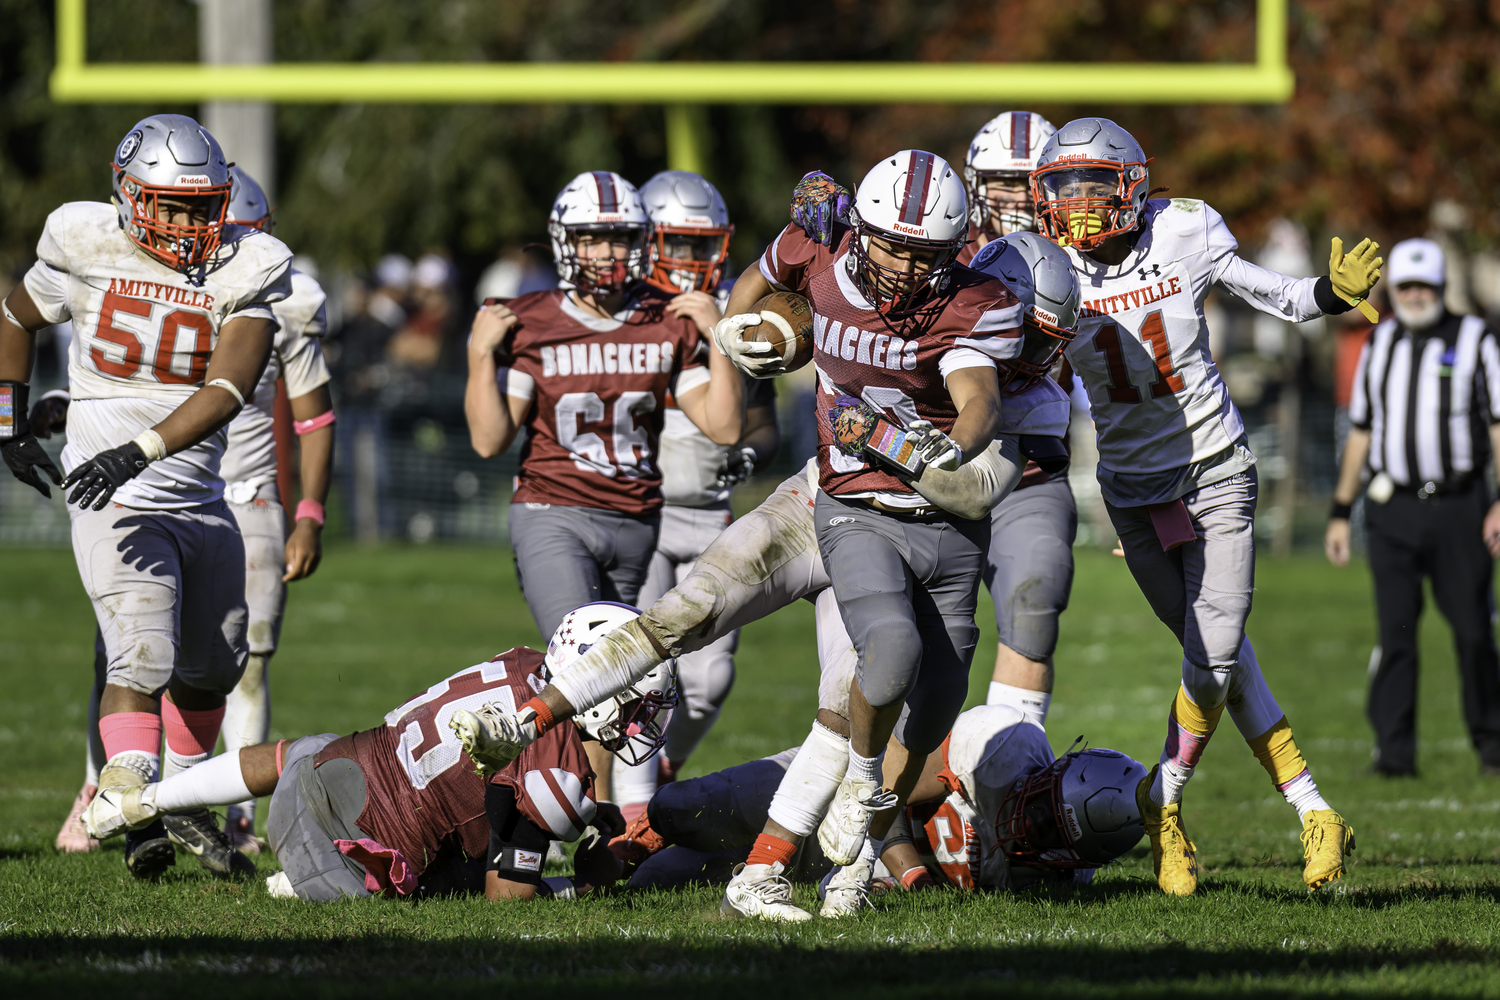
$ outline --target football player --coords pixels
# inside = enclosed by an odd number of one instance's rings
[[[102,840],[174,808],[205,808],[269,794],[268,838],[284,870],[266,880],[272,894],[313,902],[458,889],[483,890],[489,899],[573,898],[617,879],[620,865],[601,839],[592,838],[577,850],[574,877],[542,878],[550,840],[577,841],[590,827],[616,834],[625,825],[614,807],[597,802],[583,740],[597,741],[615,754],[630,745],[645,753],[662,740],[660,713],[673,702],[671,667],[662,665],[626,692],[579,715],[575,725],[555,728],[502,770],[485,772],[466,754],[446,724],[455,712],[487,703],[517,704],[542,687],[547,677],[565,674],[589,643],[638,613],[622,605],[597,603],[568,612],[545,655],[521,646],[451,675],[387,714],[384,726],[341,737],[331,733],[251,746],[151,785],[103,790],[84,815],[91,833]]]
[[[62,479],[32,432],[26,407],[36,330],[71,318],[74,330],[69,366],[68,444],[62,454],[75,557],[105,642],[107,679],[98,722],[107,760],[98,779],[101,789],[137,785],[185,770],[211,753],[225,712],[225,698],[240,680],[247,656],[244,545],[226,502],[220,468],[227,424],[253,395],[279,328],[273,307],[291,293],[288,249],[266,232],[225,223],[232,182],[219,143],[194,120],[177,114],[144,118],[119,142],[113,164],[113,204],[67,203],[50,215],[38,245],[38,260],[7,299],[0,329],[0,409],[11,417],[0,425],[0,454],[17,477],[50,495],[38,472]],[[137,877],[153,877],[175,862],[174,840],[219,875],[250,867],[204,810],[165,814],[126,844],[126,866]]]
[[[521,428],[527,429],[510,514],[510,534],[522,590],[542,635],[552,635],[568,610],[600,598],[634,602],[645,579],[658,536],[661,476],[656,459],[668,393],[684,416],[717,445],[733,446],[741,439],[742,381],[728,360],[710,350],[705,365],[693,313],[697,300],[668,299],[642,282],[648,262],[649,221],[637,190],[618,174],[596,171],[580,174],[558,194],[547,226],[562,287],[481,307],[471,329],[465,408],[474,449],[485,458],[505,453]]]
[[[1156,613],[1183,643],[1182,681],[1169,712],[1167,740],[1159,762],[1137,790],[1160,886],[1167,894],[1190,895],[1198,884],[1195,848],[1182,826],[1181,793],[1227,705],[1233,720],[1303,824],[1304,880],[1311,890],[1343,877],[1345,853],[1355,846],[1351,828],[1320,796],[1284,715],[1265,685],[1245,631],[1254,584],[1255,457],[1248,448],[1243,424],[1211,355],[1202,302],[1215,284],[1263,312],[1293,323],[1344,312],[1361,302],[1379,277],[1378,247],[1366,239],[1346,255],[1334,237],[1328,277],[1293,278],[1249,264],[1236,254],[1237,242],[1218,213],[1198,199],[1151,199],[1147,157],[1132,135],[1111,120],[1088,117],[1067,123],[1048,141],[1030,181],[1041,230],[1067,248],[1085,292],[1079,330],[1065,353],[1086,388],[1099,439],[1098,482],[1131,571]]]
[[[713,443],[686,417],[669,396],[659,442],[662,503],[659,539],[638,603],[647,607],[689,575],[695,560],[732,519],[729,499],[733,488],[774,457],[779,446],[774,381],[744,378],[745,424],[740,442],[729,448]],[[722,196],[704,177],[686,171],[665,171],[652,177],[640,190],[651,225],[649,284],[673,296],[667,305],[684,309],[706,339],[721,316],[720,287],[733,229]],[[613,793],[628,821],[641,814],[660,780],[671,781],[713,725],[734,681],[737,629],[677,659],[680,702],[672,714],[661,755],[636,767],[619,771]]]
[[[325,294],[314,278],[293,268],[290,295],[272,306],[279,325],[269,360],[250,400],[228,426],[228,442],[220,465],[226,498],[245,544],[248,655],[244,675],[228,697],[222,731],[228,752],[262,742],[269,738],[270,714],[268,663],[277,646],[288,581],[309,577],[320,561],[324,507],[331,476],[334,414],[328,384],[331,377],[318,339],[326,332]],[[301,498],[289,536],[276,478],[277,464],[273,422],[278,380],[285,379],[295,431],[301,439]],[[273,231],[272,211],[261,186],[238,166],[230,166],[231,190],[227,223]],[[229,808],[225,826],[233,847],[245,854],[259,853],[259,843],[254,834],[254,799]],[[81,814],[94,794],[87,781],[57,839],[59,850],[87,850],[98,844],[83,831]],[[33,409],[32,427],[39,438],[65,428],[67,394],[51,393]],[[102,696],[103,676],[97,676],[95,698]]]
[[[1051,871],[1085,882],[1095,869],[1121,856],[1140,840],[1144,832],[1133,792],[1146,768],[1114,750],[1088,749],[1055,760],[1041,726],[1011,705],[984,705],[962,713],[939,749],[930,754],[906,807],[887,836],[880,861],[896,882],[909,891],[944,883],[963,889],[1004,889],[1031,882]],[[649,805],[646,818],[633,824],[614,846],[627,864],[638,865],[629,882],[631,888],[663,887],[701,880],[726,881],[728,865],[744,858],[767,817],[775,790],[801,750],[796,749],[662,788]],[[811,839],[786,872],[801,881],[823,881],[825,892],[839,877]]]

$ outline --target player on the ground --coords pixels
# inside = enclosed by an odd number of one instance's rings
[[[739,441],[743,424],[741,379],[729,361],[710,349],[705,364],[690,301],[669,300],[642,281],[648,261],[649,222],[637,190],[616,173],[596,171],[580,174],[558,194],[547,224],[562,286],[480,308],[471,330],[465,407],[474,449],[485,458],[505,453],[522,427],[527,431],[510,512],[510,533],[522,590],[542,635],[551,635],[568,610],[601,598],[633,602],[643,584],[657,540],[661,499],[657,453],[668,392],[682,413],[714,442],[729,447]]]
[[[1056,761],[1040,725],[1012,705],[984,705],[962,713],[940,748],[930,754],[904,811],[886,840],[880,860],[889,875],[908,891],[944,883],[963,889],[1003,889],[1035,880],[1050,869],[1086,881],[1095,868],[1116,859],[1136,844],[1144,833],[1133,791],[1145,772],[1144,766],[1117,751],[1098,749],[1073,752]],[[690,881],[728,881],[729,865],[744,858],[767,818],[773,797],[800,747],[660,789],[644,817],[613,845],[626,863],[638,865],[629,882],[631,888],[664,887]],[[811,838],[782,878],[832,883],[839,877]]]
[[[1319,795],[1285,717],[1265,686],[1245,631],[1254,583],[1254,523],[1258,481],[1242,423],[1211,356],[1202,303],[1214,283],[1263,312],[1297,323],[1361,303],[1379,276],[1378,246],[1365,240],[1346,255],[1335,237],[1328,278],[1292,278],[1249,264],[1236,255],[1237,242],[1217,212],[1197,199],[1149,200],[1148,160],[1135,139],[1113,121],[1088,117],[1068,123],[1047,143],[1031,181],[1042,232],[1068,247],[1085,293],[1078,334],[1065,353],[1087,390],[1098,433],[1100,486],[1129,567],[1154,610],[1183,643],[1182,682],[1170,711],[1165,750],[1138,792],[1160,886],[1167,894],[1190,895],[1198,883],[1195,848],[1182,826],[1180,796],[1226,705],[1237,726],[1303,823],[1306,883],[1313,890],[1344,875],[1344,852],[1354,849],[1352,829]]]
[[[233,804],[250,796],[270,795],[268,838],[284,870],[266,881],[271,894],[320,903],[385,893],[403,897],[419,891],[483,890],[489,898],[571,898],[616,880],[621,868],[602,839],[592,839],[578,849],[573,878],[541,877],[550,840],[576,841],[591,825],[607,835],[624,829],[617,810],[596,802],[584,740],[598,741],[613,753],[628,745],[647,750],[662,739],[659,713],[671,706],[672,668],[663,665],[630,690],[580,715],[575,725],[554,728],[503,769],[482,774],[446,725],[454,712],[492,702],[516,705],[542,687],[546,677],[566,673],[586,645],[638,612],[622,605],[593,603],[568,613],[544,655],[522,646],[453,674],[385,715],[385,726],[340,737],[330,733],[257,745],[220,757],[156,784],[104,791],[85,814],[91,831],[101,839],[150,820],[167,809]]]
[[[245,544],[248,656],[244,675],[228,697],[222,729],[227,751],[266,741],[270,725],[269,660],[278,643],[287,582],[309,576],[320,562],[323,508],[331,478],[334,414],[327,384],[331,378],[318,341],[326,331],[325,294],[313,278],[293,268],[290,294],[272,307],[279,325],[270,358],[252,397],[228,426],[228,443],[220,464],[226,498]],[[278,488],[273,416],[279,379],[284,379],[296,432],[301,440],[301,500],[296,508],[295,527],[288,536]],[[272,232],[273,221],[269,203],[257,182],[237,166],[229,167],[231,190],[226,222]],[[228,809],[225,828],[235,849],[249,855],[260,851],[254,832],[254,799]],[[84,832],[80,815],[97,789],[86,784],[56,840],[60,850],[88,850],[98,844]],[[66,428],[68,396],[54,391],[33,407],[32,428],[41,438]],[[104,671],[96,669],[95,701],[103,695]]]
[[[51,214],[38,245],[38,260],[7,299],[0,329],[0,391],[12,420],[0,424],[0,453],[17,477],[50,495],[37,471],[61,478],[31,431],[26,406],[36,330],[71,318],[69,441],[62,455],[75,557],[105,641],[108,674],[98,724],[107,760],[99,778],[100,788],[136,785],[179,772],[208,757],[217,738],[227,696],[241,678],[246,656],[243,543],[223,497],[220,469],[226,426],[251,396],[269,357],[278,324],[272,307],[290,294],[289,250],[267,233],[225,223],[231,178],[217,141],[189,117],[159,114],[139,122],[118,145],[113,164],[113,204],[70,202]],[[136,877],[153,877],[175,862],[174,840],[220,875],[250,867],[204,810],[168,814],[127,841],[126,866]]]
[[[774,381],[744,378],[745,424],[740,441],[730,448],[714,443],[684,415],[669,396],[659,443],[663,502],[657,547],[637,603],[647,607],[684,579],[704,550],[731,520],[729,499],[734,487],[772,459],[779,447]],[[722,196],[705,178],[687,171],[664,171],[652,177],[640,190],[651,225],[649,284],[675,297],[669,301],[684,307],[706,339],[722,315],[721,281],[733,230]],[[658,756],[633,768],[616,768],[614,794],[628,821],[643,811],[659,780],[671,781],[711,728],[734,682],[737,630],[677,659],[679,700],[668,727],[666,741]]]

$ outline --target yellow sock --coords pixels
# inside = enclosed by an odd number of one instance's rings
[[[1287,719],[1283,716],[1270,730],[1258,737],[1247,741],[1255,755],[1280,790],[1308,769],[1307,764],[1300,752]]]

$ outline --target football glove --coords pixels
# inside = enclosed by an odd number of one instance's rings
[[[754,449],[746,446],[731,450],[726,456],[714,484],[716,489],[730,488],[744,482],[753,474],[756,461],[758,456]]]
[[[7,410],[11,421],[6,425],[0,425],[0,456],[16,478],[38,490],[45,497],[50,498],[50,489],[37,473],[38,468],[47,474],[54,484],[61,484],[62,474],[35,437],[27,411],[29,396],[29,384],[20,381],[2,380],[0,384],[0,414]]]
[[[742,339],[743,329],[758,325],[763,321],[759,313],[746,313],[722,318],[714,327],[713,336],[715,347],[742,372],[756,378],[769,378],[780,373],[784,361],[768,343],[746,341]]]
[[[1379,322],[1379,314],[1366,300],[1370,291],[1380,279],[1383,258],[1376,256],[1380,245],[1368,239],[1364,239],[1345,255],[1342,240],[1338,237],[1332,237],[1329,267],[1329,277],[1335,293],[1359,309],[1371,323]]]
[[[955,471],[961,463],[962,457],[961,449],[948,435],[940,431],[928,420],[918,419],[910,423],[906,429],[907,438],[921,455],[927,464],[942,471]]]
[[[101,452],[75,468],[62,483],[64,490],[72,489],[66,500],[86,510],[92,503],[92,510],[102,510],[118,488],[132,479],[147,467],[149,462],[141,446],[132,441],[121,446]]]
[[[792,221],[816,242],[825,246],[831,246],[834,222],[849,225],[849,212],[852,202],[852,196],[849,190],[836,182],[832,177],[820,171],[806,173],[794,189],[790,213]]]

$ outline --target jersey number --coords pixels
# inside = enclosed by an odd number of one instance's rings
[[[1158,377],[1149,386],[1152,398],[1160,398],[1184,390],[1184,378],[1173,367],[1170,345],[1161,312],[1157,310],[1147,316],[1140,330],[1141,341],[1151,349]],[[1120,329],[1113,324],[1106,324],[1099,330],[1093,341],[1095,350],[1104,354],[1109,375],[1107,390],[1109,401],[1120,403],[1137,403],[1141,401],[1140,390],[1131,382],[1122,347]]]
[[[603,424],[606,410],[603,400],[595,392],[571,392],[560,397],[555,407],[556,429],[559,444],[572,455],[575,466],[583,471],[592,471],[608,477],[638,478],[648,472],[652,455],[650,444],[644,430],[636,425],[635,416],[652,413],[658,404],[654,393],[640,390],[622,392],[613,405],[611,428],[613,460],[603,438],[595,432],[579,432],[580,423]]]
[[[166,313],[159,321],[152,318],[156,308],[152,302],[107,292],[101,305],[95,339],[119,347],[119,358],[99,346],[90,347],[90,357],[97,370],[106,375],[124,379],[135,378],[144,366],[155,381],[173,385],[192,385],[202,383],[211,351],[212,327],[210,318],[202,313],[179,309]],[[186,358],[186,364],[173,367],[173,361],[180,356]]]
[[[447,724],[456,710],[476,711],[486,703],[495,702],[508,714],[516,711],[514,692],[506,680],[506,670],[503,661],[494,661],[453,676],[422,693],[388,715],[387,722],[397,733],[397,754],[414,788],[423,789],[445,771],[458,764],[464,758],[456,739],[450,731]]]

